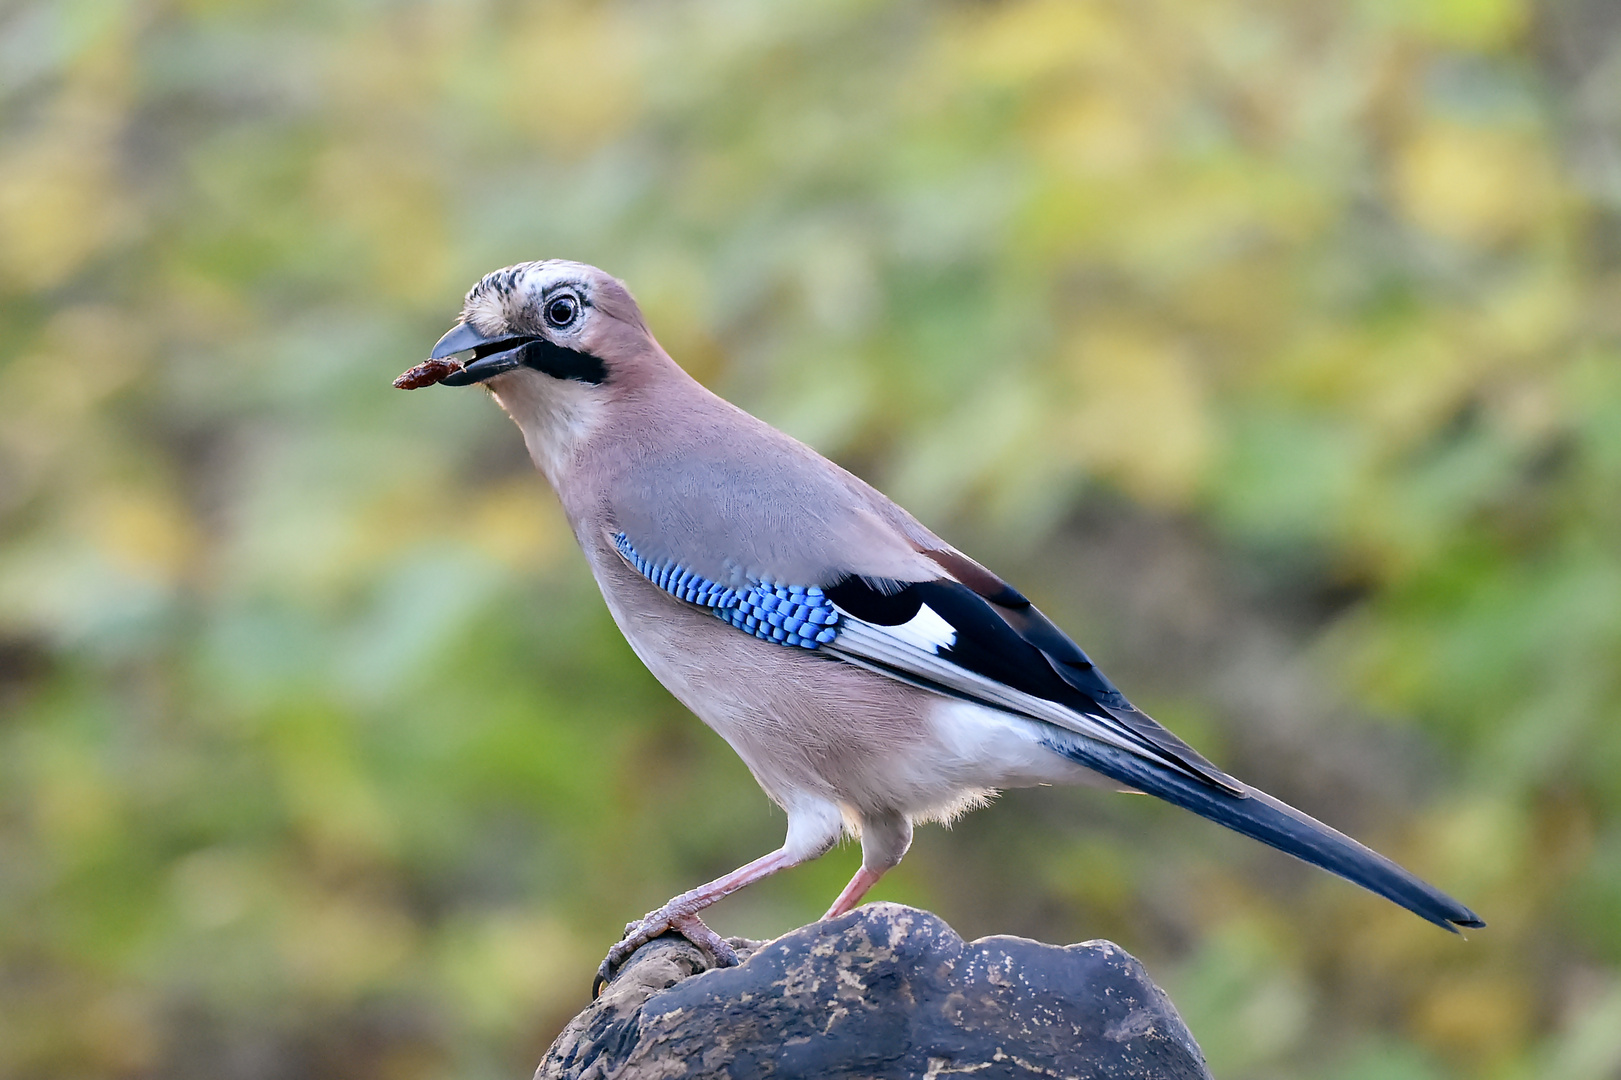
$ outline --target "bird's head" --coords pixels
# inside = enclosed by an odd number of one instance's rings
[[[437,361],[471,350],[472,356],[460,369],[439,380],[450,386],[469,385],[528,370],[550,379],[600,386],[612,380],[626,364],[646,351],[650,336],[635,301],[620,282],[593,266],[562,260],[548,260],[514,265],[485,275],[465,296],[461,321],[440,339],[429,356]]]

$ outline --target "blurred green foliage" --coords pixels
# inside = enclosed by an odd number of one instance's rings
[[[1356,833],[1474,905],[1492,925],[1464,943],[1344,884],[1149,801],[1078,791],[1016,792],[947,833],[931,828],[876,896],[932,906],[965,933],[1118,939],[1168,987],[1222,1077],[1615,1077],[1621,1064],[1621,33],[1607,0],[1112,0],[676,2],[21,0],[0,9],[0,1077],[519,1076],[586,995],[591,968],[626,919],[775,845],[782,823],[728,749],[663,694],[618,638],[517,435],[480,393],[388,389],[453,319],[462,290],[489,268],[548,255],[594,261],[629,282],[669,351],[710,385],[852,466],[1038,598],[1144,706],[1234,770]],[[717,907],[722,932],[769,936],[816,917],[856,864],[848,848]]]

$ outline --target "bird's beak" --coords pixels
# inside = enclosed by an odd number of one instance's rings
[[[461,369],[446,376],[441,380],[444,385],[463,386],[478,383],[522,365],[525,347],[540,339],[533,336],[492,337],[482,334],[471,323],[463,322],[455,326],[438,341],[430,354],[430,359],[441,360],[459,352],[473,350],[473,357]]]

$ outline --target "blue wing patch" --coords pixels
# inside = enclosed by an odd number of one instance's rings
[[[640,557],[624,532],[614,536],[615,545],[631,566],[661,589],[686,602],[710,609],[716,616],[763,640],[810,649],[832,642],[837,637],[838,612],[819,586],[786,586],[767,581],[754,582],[742,589],[723,586],[669,561],[655,562]]]

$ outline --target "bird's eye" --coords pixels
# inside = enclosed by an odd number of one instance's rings
[[[578,311],[578,301],[572,296],[565,295],[554,298],[546,305],[545,316],[548,323],[553,326],[559,328],[565,327],[576,318]]]

